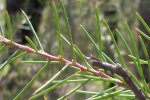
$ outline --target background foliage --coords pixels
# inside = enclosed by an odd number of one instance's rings
[[[119,62],[120,64],[118,53],[115,48],[114,41],[116,41],[119,46],[120,50],[119,51],[123,57],[125,65],[130,67],[130,71],[138,75],[135,77],[140,77],[140,75],[135,71],[136,69],[135,65],[127,63],[132,60],[128,57],[125,49],[121,39],[118,39],[118,33],[114,28],[118,28],[121,32],[129,47],[134,54],[135,47],[132,49],[133,46],[129,37],[129,35],[127,35],[128,27],[123,24],[125,20],[128,23],[133,35],[136,45],[138,45],[138,36],[137,32],[134,27],[138,27],[139,24],[137,18],[138,18],[134,12],[137,11],[140,3],[139,0],[130,1],[132,0],[108,0],[104,1],[96,0],[63,0],[64,5],[67,13],[69,25],[72,36],[73,43],[78,46],[76,48],[79,53],[81,51],[84,55],[88,56],[91,54],[98,58],[99,56],[96,49],[91,42],[87,35],[89,35],[90,35],[97,45],[99,44],[97,26],[95,15],[95,8],[97,4],[100,15],[99,17],[102,21],[102,18],[106,18],[108,24],[116,39],[113,41],[111,36],[108,32],[107,28],[103,22],[100,23],[101,27],[102,39],[102,44],[103,52],[107,54],[114,62]],[[44,2],[40,0],[32,1],[28,4],[28,0],[24,0],[26,5],[21,5],[28,16],[38,36],[45,51],[56,56],[60,55],[60,44],[58,39],[59,25],[60,27],[60,31],[63,36],[66,37],[68,41],[71,41],[71,38],[69,34],[69,29],[67,28],[63,10],[60,2],[56,2],[56,5],[59,17],[58,22],[57,21],[57,12],[55,16],[55,8],[49,0]],[[8,64],[1,70],[0,74],[1,80],[0,79],[1,87],[1,99],[9,99],[15,97],[19,92],[33,77],[40,69],[43,64],[43,58],[37,55],[31,54],[23,54],[24,56],[18,59],[14,62]],[[81,89],[84,90],[83,92],[79,90],[74,94],[66,98],[75,99],[81,99],[87,98],[95,94],[100,93],[100,98],[105,97],[105,99],[120,99],[115,95],[119,95],[120,91],[126,92],[132,94],[130,90],[123,89],[120,87],[116,86],[107,80],[96,81],[96,80],[88,82],[85,86],[83,82],[88,78],[83,75],[92,75],[88,73],[84,73],[80,72],[79,74],[75,75],[71,83],[66,83],[48,93],[47,97],[54,99],[58,98],[76,87],[80,83],[84,85]],[[20,38],[20,34],[23,33],[34,34],[30,31],[23,31],[30,29],[29,25],[28,25],[24,16],[19,9],[17,12],[12,11],[8,9],[9,14],[12,28],[12,32],[14,36],[14,41],[24,43]],[[35,90],[41,86],[48,80],[54,76],[59,71],[60,71],[63,65],[59,63],[60,64],[52,64],[43,71],[33,83],[30,87],[25,93],[22,98],[28,98]],[[63,57],[70,60],[75,59],[71,48],[62,38]],[[7,48],[6,47],[2,49],[0,58],[2,63],[6,60],[7,61],[9,56],[14,53],[15,49],[11,47]],[[52,83],[56,84],[58,80],[63,80],[77,71],[71,68],[67,68],[62,74],[55,79],[58,79]],[[78,63],[86,65],[80,54],[75,56]],[[2,28],[4,32],[6,37],[10,36],[5,33],[10,33],[7,28],[4,31],[5,25],[3,24],[6,17],[1,21],[3,25]],[[31,38],[34,42],[37,48],[40,48],[36,39],[37,38]],[[34,2],[40,3],[39,8],[35,9]],[[127,98],[128,94],[127,93],[125,100],[130,98],[134,98],[133,94]],[[105,93],[109,93],[109,91],[112,92],[108,95],[104,95]],[[22,53],[22,51],[18,51],[16,54]],[[134,2],[134,5],[131,5],[131,2]],[[15,2],[16,6],[20,5]],[[92,91],[90,92],[84,92],[84,91]],[[31,61],[39,61],[37,62],[33,62]],[[145,82],[141,80],[143,84]],[[12,0],[12,5],[14,1]],[[112,62],[106,60],[110,63]],[[149,43],[149,41],[145,44]],[[51,84],[49,87],[53,85]],[[143,88],[145,88],[145,84]],[[37,18],[35,17],[40,16]],[[77,49],[80,48],[80,50]],[[105,61],[105,59],[102,60]]]

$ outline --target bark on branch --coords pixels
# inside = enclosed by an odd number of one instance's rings
[[[134,93],[138,100],[146,100],[146,98],[142,92],[141,89],[138,88],[138,87],[131,78],[128,74],[127,70],[122,68],[120,64],[113,65],[105,62],[102,62],[96,58],[95,58],[91,56],[92,57],[88,58],[92,64],[92,65],[97,67],[100,68],[110,71],[122,77],[125,81],[128,86]]]

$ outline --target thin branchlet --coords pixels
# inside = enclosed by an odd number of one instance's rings
[[[27,52],[28,53],[32,53],[36,54],[40,56],[42,56],[49,60],[53,61],[57,61],[61,62],[65,64],[69,64],[78,68],[82,71],[84,71],[92,73],[97,76],[110,79],[110,80],[115,81],[116,84],[121,86],[123,87],[127,87],[127,85],[119,80],[112,77],[104,73],[94,69],[89,69],[85,66],[82,65],[75,61],[70,61],[66,59],[61,57],[62,56],[54,56],[49,54],[42,50],[37,51],[27,46],[25,46],[21,44],[19,44],[15,42],[10,42],[10,40],[2,36],[0,36],[0,40],[3,44],[7,46],[7,45],[15,47],[16,49],[20,49]]]

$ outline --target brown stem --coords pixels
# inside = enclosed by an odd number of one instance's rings
[[[12,46],[18,48],[16,49],[20,49],[29,53],[32,53],[40,55],[44,57],[49,60],[54,61],[58,61],[66,64],[70,64],[78,68],[82,71],[86,71],[94,74],[95,75],[105,78],[107,78],[114,81],[119,85],[123,87],[127,87],[128,86],[124,83],[106,74],[102,72],[96,71],[98,70],[90,69],[86,69],[88,68],[74,61],[70,61],[64,58],[59,57],[55,56],[49,54],[44,51],[39,51],[37,52],[33,49],[27,46],[22,45],[14,42],[12,42],[8,39],[0,35],[0,40],[3,44]]]
[[[100,68],[110,71],[120,76],[124,79],[126,83],[134,93],[138,100],[146,100],[146,98],[142,92],[134,82],[129,75],[128,76],[127,70],[123,69],[120,64],[112,65],[108,63],[104,62],[102,62],[99,60],[93,57],[90,57],[89,60],[91,61],[92,65],[97,67]]]

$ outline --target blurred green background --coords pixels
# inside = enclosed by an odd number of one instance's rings
[[[98,42],[97,37],[97,30],[95,14],[95,7],[97,4],[100,14],[100,19],[106,18],[107,21],[110,26],[111,30],[114,31],[114,36],[121,49],[121,45],[118,38],[115,34],[115,28],[118,28],[122,33],[125,39],[129,41],[123,26],[124,20],[128,23],[133,32],[134,37],[139,48],[140,55],[144,60],[143,53],[138,42],[137,32],[136,34],[134,27],[138,27],[145,32],[146,32],[141,25],[137,19],[135,12],[137,11],[141,14],[148,24],[150,24],[150,0],[89,0],[61,0],[64,2],[67,13],[72,34],[74,43],[78,46],[85,55],[89,56],[90,53],[97,57],[96,50],[94,50],[93,46],[83,33],[81,29],[80,25],[83,25],[87,30],[96,42]],[[46,52],[47,52],[53,55],[58,55],[58,45],[56,33],[55,20],[51,7],[50,0],[0,0],[0,21],[7,36],[7,28],[5,24],[5,10],[7,9],[11,19],[12,29],[14,36],[16,42],[27,45],[27,41],[25,40],[24,35],[32,37],[32,33],[29,29],[29,27],[26,23],[25,19],[20,11],[20,8],[24,10],[30,19],[33,26],[38,34],[39,37]],[[38,64],[30,64],[20,62],[23,60],[43,60],[43,58],[32,54],[27,54],[26,56],[18,60],[13,63],[8,65],[2,70],[0,70],[0,100],[11,100],[29,81],[42,65]],[[23,97],[28,98],[31,94],[36,89],[53,76],[56,72],[60,70],[61,66],[51,65],[32,85],[33,86],[29,89]],[[106,29],[101,22],[102,35],[103,45],[103,51],[111,58],[117,63],[117,57],[110,37],[106,31]],[[61,86],[61,87],[48,94],[50,100],[54,100],[64,94],[64,91],[67,92],[77,84],[67,84]],[[111,85],[109,82],[102,86],[103,82],[89,82],[84,88],[84,90],[101,91],[105,90]],[[58,10],[61,27],[61,33],[68,39],[68,35],[61,9],[60,4],[56,1],[57,8]],[[0,55],[0,63],[4,62],[16,49],[9,47],[11,48],[6,48],[5,52]],[[64,41],[63,46],[63,54],[65,58],[71,60],[73,56],[70,48]],[[87,96],[76,94],[71,96],[70,96],[68,100],[82,100]],[[57,79],[62,79],[70,75],[73,71],[72,69],[68,69],[65,74]],[[127,58],[123,49],[122,49],[122,54],[126,60],[127,65],[129,58]],[[146,78],[148,83],[150,80],[147,74],[145,74]],[[136,71],[131,66],[130,70],[132,70],[136,75]],[[148,49],[150,48],[149,44],[146,44]],[[77,58],[77,61],[81,63],[80,59]],[[115,100],[112,98],[108,98],[108,100]]]

